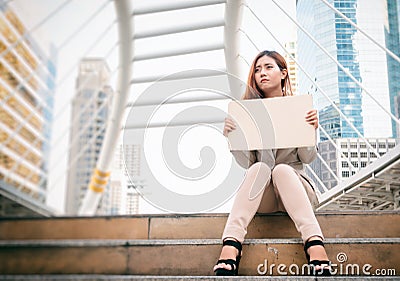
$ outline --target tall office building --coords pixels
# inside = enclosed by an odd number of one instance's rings
[[[120,180],[123,186],[119,189],[122,194],[118,194],[118,192],[114,192],[113,196],[117,199],[113,202],[117,203],[119,197],[121,200],[116,207],[115,203],[111,209],[119,209],[119,212],[123,214],[135,214],[139,213],[140,196],[139,192],[142,192],[145,186],[145,181],[141,174],[141,167],[140,163],[141,159],[141,145],[137,144],[119,144],[116,149],[114,156],[114,161],[115,169],[120,172],[111,175],[111,181],[113,178],[122,177]]]
[[[106,63],[103,59],[83,59],[80,64],[76,87],[76,94],[72,102],[71,126],[70,135],[67,185],[66,196],[66,214],[77,214],[88,187],[89,181],[97,162],[103,141],[106,125],[108,115],[110,112],[113,90],[108,86],[110,76],[109,69]],[[102,202],[108,202],[108,187],[104,193],[96,214],[103,214],[107,212],[108,207],[103,206]]]
[[[297,0],[297,18],[300,23],[329,53],[336,60],[355,77],[386,109],[390,110],[390,83],[396,83],[389,74],[388,60],[385,53],[356,29],[321,1],[313,0]],[[358,131],[366,137],[392,137],[392,124],[388,115],[347,75],[303,32],[299,29],[298,36],[298,58],[300,63],[318,84],[322,90],[347,117]],[[384,1],[332,0],[328,0],[332,5],[382,45],[386,45],[385,29],[387,29],[388,7]],[[313,93],[315,106],[321,113],[320,124],[332,138],[359,137],[345,119],[336,110],[321,91],[317,91],[315,87],[302,71],[299,71],[299,92],[304,93]],[[328,138],[321,133],[321,141]]]
[[[111,171],[110,182],[108,193],[107,202],[103,201],[103,205],[107,208],[104,213],[106,215],[126,215],[126,209],[127,187],[126,178],[122,170],[113,168]]]
[[[385,28],[385,36],[388,49],[392,51],[396,56],[400,57],[400,0],[387,0],[388,20],[388,24]],[[400,118],[399,108],[400,84],[400,63],[395,60],[394,58],[389,55],[387,55],[389,78],[389,84],[391,107],[391,112],[398,118]],[[392,129],[394,137],[400,138],[400,125],[392,120]]]
[[[24,14],[23,9],[19,9],[16,3],[0,0],[0,188],[2,192],[10,193],[26,198],[34,203],[45,203],[47,190],[51,129],[53,114],[54,84],[56,72],[55,64],[56,50],[45,38],[33,37],[29,32],[27,21],[30,14]]]
[[[126,169],[126,165],[124,165],[123,144],[118,144],[114,152],[111,171],[109,192],[110,196],[108,197],[107,208],[108,206],[107,214],[112,215],[123,215],[128,214],[126,208],[128,201],[127,202],[128,194],[128,179]],[[138,213],[137,208],[135,213]]]

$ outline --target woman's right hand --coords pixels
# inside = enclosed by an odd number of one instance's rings
[[[225,123],[223,133],[223,134],[226,138],[228,134],[232,131],[236,129],[236,126],[234,122],[231,118],[227,117],[226,119],[225,117]]]

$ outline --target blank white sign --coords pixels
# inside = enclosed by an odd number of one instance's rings
[[[313,108],[312,95],[299,95],[297,96],[290,96],[260,99],[256,99],[235,101],[231,101],[228,106],[229,117],[233,119],[236,124],[236,129],[227,135],[230,145],[230,150],[255,150],[279,148],[308,147],[316,144],[315,128],[305,121],[306,113]]]

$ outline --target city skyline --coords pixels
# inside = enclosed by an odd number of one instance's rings
[[[265,31],[261,34],[255,26],[257,25],[251,21],[255,19],[250,15],[246,9],[245,7],[244,10],[245,10],[244,17],[244,28],[245,28],[249,29],[247,31],[249,34],[253,32],[253,36],[256,41],[258,40],[257,45],[260,48],[269,48],[280,49],[280,46],[276,43],[272,43],[272,40],[265,40],[265,39],[264,35],[266,34]],[[250,48],[242,48],[243,53],[245,54],[244,56],[244,60],[249,60],[256,52],[256,51],[253,46],[250,46]],[[62,179],[57,179],[57,181],[53,181],[50,185],[49,191],[54,193],[56,189],[59,191],[60,187],[58,187],[62,181]],[[147,85],[135,85],[132,90],[132,93],[137,94],[141,92],[142,88],[146,86]],[[273,23],[270,23],[271,19],[268,19],[268,13],[264,14],[264,10],[260,9],[259,13],[261,14],[259,15],[264,15],[264,19],[267,24],[268,21],[268,26]],[[333,111],[326,111],[321,110],[320,112],[324,118],[320,118],[320,119],[327,120],[327,119]],[[255,1],[251,3],[252,4],[254,9],[256,9],[262,5],[258,2]],[[361,98],[362,94],[356,91],[354,91],[354,97],[359,100]],[[138,71],[134,73],[139,73],[143,68],[142,68],[139,64],[135,65],[135,70],[137,70]],[[242,69],[245,73],[248,66],[242,61],[244,66]],[[64,141],[64,144],[66,139],[64,134],[64,137],[61,137],[60,146]],[[60,37],[63,39],[58,39],[62,42],[68,37],[67,33],[64,37]],[[63,199],[59,198],[56,198],[56,201],[54,201],[56,205]],[[251,45],[243,35],[242,41],[248,43],[246,44]],[[293,42],[293,40],[287,40],[288,38],[286,40],[282,41],[283,44],[291,42]],[[355,74],[358,78],[356,78],[362,80],[362,76],[358,76],[357,75],[357,71],[354,72]],[[64,101],[69,99],[65,96],[61,96]],[[335,121],[337,117],[337,115],[333,114],[335,115],[331,116]],[[111,75],[109,76],[113,76],[114,72],[113,73],[112,67],[110,67],[111,71]],[[138,44],[139,50],[145,45],[142,45]],[[114,82],[115,76],[111,79],[113,81],[109,84],[114,84]],[[62,109],[63,113],[67,112],[68,110],[68,106],[66,110]],[[55,130],[60,130],[60,126],[56,126]],[[214,62],[219,62],[217,63],[224,62],[219,59]],[[391,123],[390,119],[386,118],[388,122],[384,122],[387,123]],[[61,80],[63,80],[63,77],[67,77],[68,76],[61,75]],[[215,56],[210,54],[209,58],[215,58],[213,57]],[[69,77],[64,79],[66,80],[64,81],[71,80]],[[389,126],[391,131],[393,126],[389,125],[388,124],[388,128]],[[304,92],[300,90],[299,93],[303,95]],[[61,119],[57,119],[56,122],[59,123]],[[58,192],[54,194],[57,196],[60,196]],[[149,71],[150,69],[149,73],[151,73],[152,69],[150,66]],[[318,79],[317,83],[320,83],[321,81],[322,80]],[[364,112],[358,108],[357,110],[360,112]],[[55,152],[57,153],[61,153],[56,149]],[[354,36],[355,32],[353,29],[352,33]],[[153,48],[157,46],[156,44],[153,44]],[[60,135],[57,136],[56,139],[60,138]],[[93,55],[89,55],[88,57],[93,57]],[[362,66],[357,66],[361,69],[362,69]],[[360,114],[356,116],[359,116],[356,118],[360,118]],[[286,20],[282,19],[280,19],[284,22]],[[303,79],[299,79],[299,81],[303,81]],[[60,102],[60,99],[57,99],[58,102]],[[289,29],[293,28],[293,26],[291,26]],[[345,77],[340,75],[339,75],[339,77]],[[261,38],[264,38],[264,39],[260,41]],[[347,113],[351,113],[351,108],[350,111]],[[18,1],[21,3],[24,1]],[[278,51],[282,52],[282,49]],[[208,56],[205,56],[201,58],[204,58]],[[377,134],[379,133],[377,132],[373,132]],[[61,156],[65,158],[65,155]],[[57,97],[61,98],[60,95]],[[360,70],[360,75],[362,74],[361,72]],[[56,157],[55,159],[60,159]],[[279,33],[283,33],[285,32],[281,32]],[[297,56],[301,57],[300,55]],[[340,78],[343,79],[344,81],[344,78]],[[351,116],[350,114],[347,115]],[[293,0],[292,3],[294,3]],[[329,12],[332,13],[332,11]],[[287,33],[290,34],[290,32]],[[343,23],[338,23],[341,24]],[[97,56],[100,57],[102,56]],[[358,97],[356,96],[359,95]],[[66,101],[65,104],[67,103]]]

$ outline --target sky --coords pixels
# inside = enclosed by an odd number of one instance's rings
[[[118,40],[114,6],[113,1],[89,0],[81,1],[75,0],[65,5],[62,10],[47,20],[40,28],[35,30],[32,35],[39,40],[45,50],[51,41],[58,50],[57,65],[57,75],[51,157],[50,164],[51,170],[47,202],[50,207],[62,212],[64,205],[68,151],[69,129],[71,120],[70,111],[71,102],[75,92],[75,81],[78,71],[78,61],[84,57],[102,57],[109,54],[106,59],[112,74],[110,85],[115,89],[116,81],[115,69],[118,65],[118,52],[115,45]],[[199,55],[189,60],[185,57],[156,60],[152,63],[148,64],[141,62],[135,63],[133,71],[133,77],[150,75],[157,73],[168,74],[182,69],[217,67],[223,67],[224,61],[223,52],[213,52]],[[278,38],[283,43],[296,40],[296,29],[287,18],[271,1],[259,0],[246,1],[252,9]],[[29,0],[15,0],[11,3],[23,18],[28,29],[34,27],[65,1],[57,0],[35,0],[35,5]],[[245,7],[242,26],[260,50],[267,49],[281,50],[278,44],[268,34],[262,26]],[[162,42],[162,48],[181,46],[223,40],[221,30],[217,30],[213,33],[202,31],[197,32],[190,38],[183,39],[178,36],[169,36]],[[150,29],[162,28],[166,22],[171,21],[171,15],[165,12],[150,16],[139,16],[135,18],[134,27],[137,32]],[[201,21],[204,17],[223,16],[223,4],[212,10],[205,8],[198,12],[179,18],[179,24],[189,23],[194,20]],[[135,55],[159,51],[161,46],[158,39],[135,40]],[[241,35],[240,39],[242,55],[249,63],[258,52],[245,36]],[[185,159],[185,155],[189,155],[188,146],[183,145],[180,149],[183,161],[189,166],[199,165],[198,154],[193,154],[191,159]],[[286,11],[294,15],[295,11],[295,0],[281,1]],[[132,100],[150,85],[133,85],[131,91]],[[211,138],[218,138],[219,147],[214,148],[219,151],[224,150],[226,158],[226,148],[220,140],[221,136],[215,135],[215,129],[209,132]],[[197,138],[188,134],[186,142],[192,145]],[[143,5],[149,5],[147,1],[136,1],[139,8]],[[98,9],[102,9],[89,23],[85,24]],[[247,75],[247,67],[243,60],[243,76]],[[195,145],[201,150],[202,145],[201,141]],[[150,2],[153,4],[165,2],[160,0]],[[168,174],[162,176],[168,181]],[[89,52],[85,51],[94,45]],[[99,42],[94,44],[99,37]],[[175,71],[174,65],[178,66]]]

